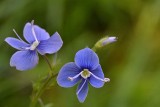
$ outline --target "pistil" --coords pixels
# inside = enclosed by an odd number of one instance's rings
[[[81,71],[81,75],[84,79],[88,79],[86,78],[90,77],[90,75],[91,75],[89,70],[87,69],[83,69],[85,70]]]
[[[36,48],[39,44],[39,42],[38,41],[34,41],[32,45],[30,46],[30,50],[35,50]]]

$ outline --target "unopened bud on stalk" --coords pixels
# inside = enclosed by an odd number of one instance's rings
[[[97,42],[93,48],[93,49],[95,52],[97,48],[99,48],[104,47],[104,46],[114,42],[118,40],[117,39],[116,37],[107,37],[109,36],[105,37],[101,39]]]

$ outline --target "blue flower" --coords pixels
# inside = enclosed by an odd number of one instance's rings
[[[57,32],[55,33],[50,37],[48,33],[43,29],[40,27],[36,25],[33,25],[34,22],[33,21],[30,23],[26,23],[25,27],[24,25],[23,33],[24,37],[28,43],[24,42],[18,35],[14,29],[15,34],[17,35],[19,39],[14,38],[10,37],[7,37],[5,40],[6,42],[14,48],[18,50],[20,50],[13,54],[10,60],[10,66],[15,67],[17,68],[15,69],[22,71],[31,69],[37,65],[39,60],[37,52],[41,54],[42,55],[47,54],[45,53],[51,54],[55,53],[61,48],[63,43],[61,38],[59,34]]]
[[[57,82],[60,86],[68,88],[69,87],[71,87],[78,83],[80,83],[77,89],[77,91],[76,93],[78,98],[80,102],[84,102],[88,93],[88,83],[90,83],[93,87],[98,88],[102,87],[104,84],[104,82],[108,82],[111,80],[108,78],[104,78],[104,75],[100,64],[99,63],[99,59],[97,55],[94,51],[89,48],[85,48],[77,52],[75,56],[75,62],[70,62],[64,65],[61,69],[59,73],[57,78]]]

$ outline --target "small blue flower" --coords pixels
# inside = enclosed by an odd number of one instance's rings
[[[88,93],[88,81],[93,87],[98,88],[102,87],[104,84],[104,82],[108,82],[111,80],[108,78],[104,78],[104,76],[103,72],[99,63],[99,59],[97,55],[94,51],[89,48],[85,48],[77,52],[75,56],[75,62],[70,62],[64,65],[61,69],[59,73],[57,78],[57,82],[60,86],[68,88],[69,87],[71,87],[80,82],[79,87],[78,85],[77,91],[76,93],[78,98],[80,102],[84,102]]]
[[[28,43],[24,42],[18,35],[14,29],[15,34],[17,35],[19,39],[14,38],[10,37],[7,37],[5,40],[6,42],[14,48],[18,50],[20,50],[13,54],[10,60],[10,66],[14,67],[15,66],[17,70],[18,70],[22,71],[31,69],[37,65],[39,60],[37,52],[41,54],[42,55],[47,54],[45,53],[51,54],[56,53],[62,46],[63,42],[60,36],[57,32],[55,33],[50,37],[48,33],[43,29],[36,25],[33,25],[34,22],[33,21],[30,23],[26,23],[26,25],[24,27],[23,33],[24,37]]]

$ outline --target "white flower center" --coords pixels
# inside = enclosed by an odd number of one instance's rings
[[[30,50],[35,50],[39,44],[39,42],[38,41],[34,41],[32,45],[30,46]]]
[[[89,70],[87,69],[83,69],[85,70],[81,71],[81,75],[84,79],[88,79],[86,78],[90,77],[90,75],[91,75]]]

